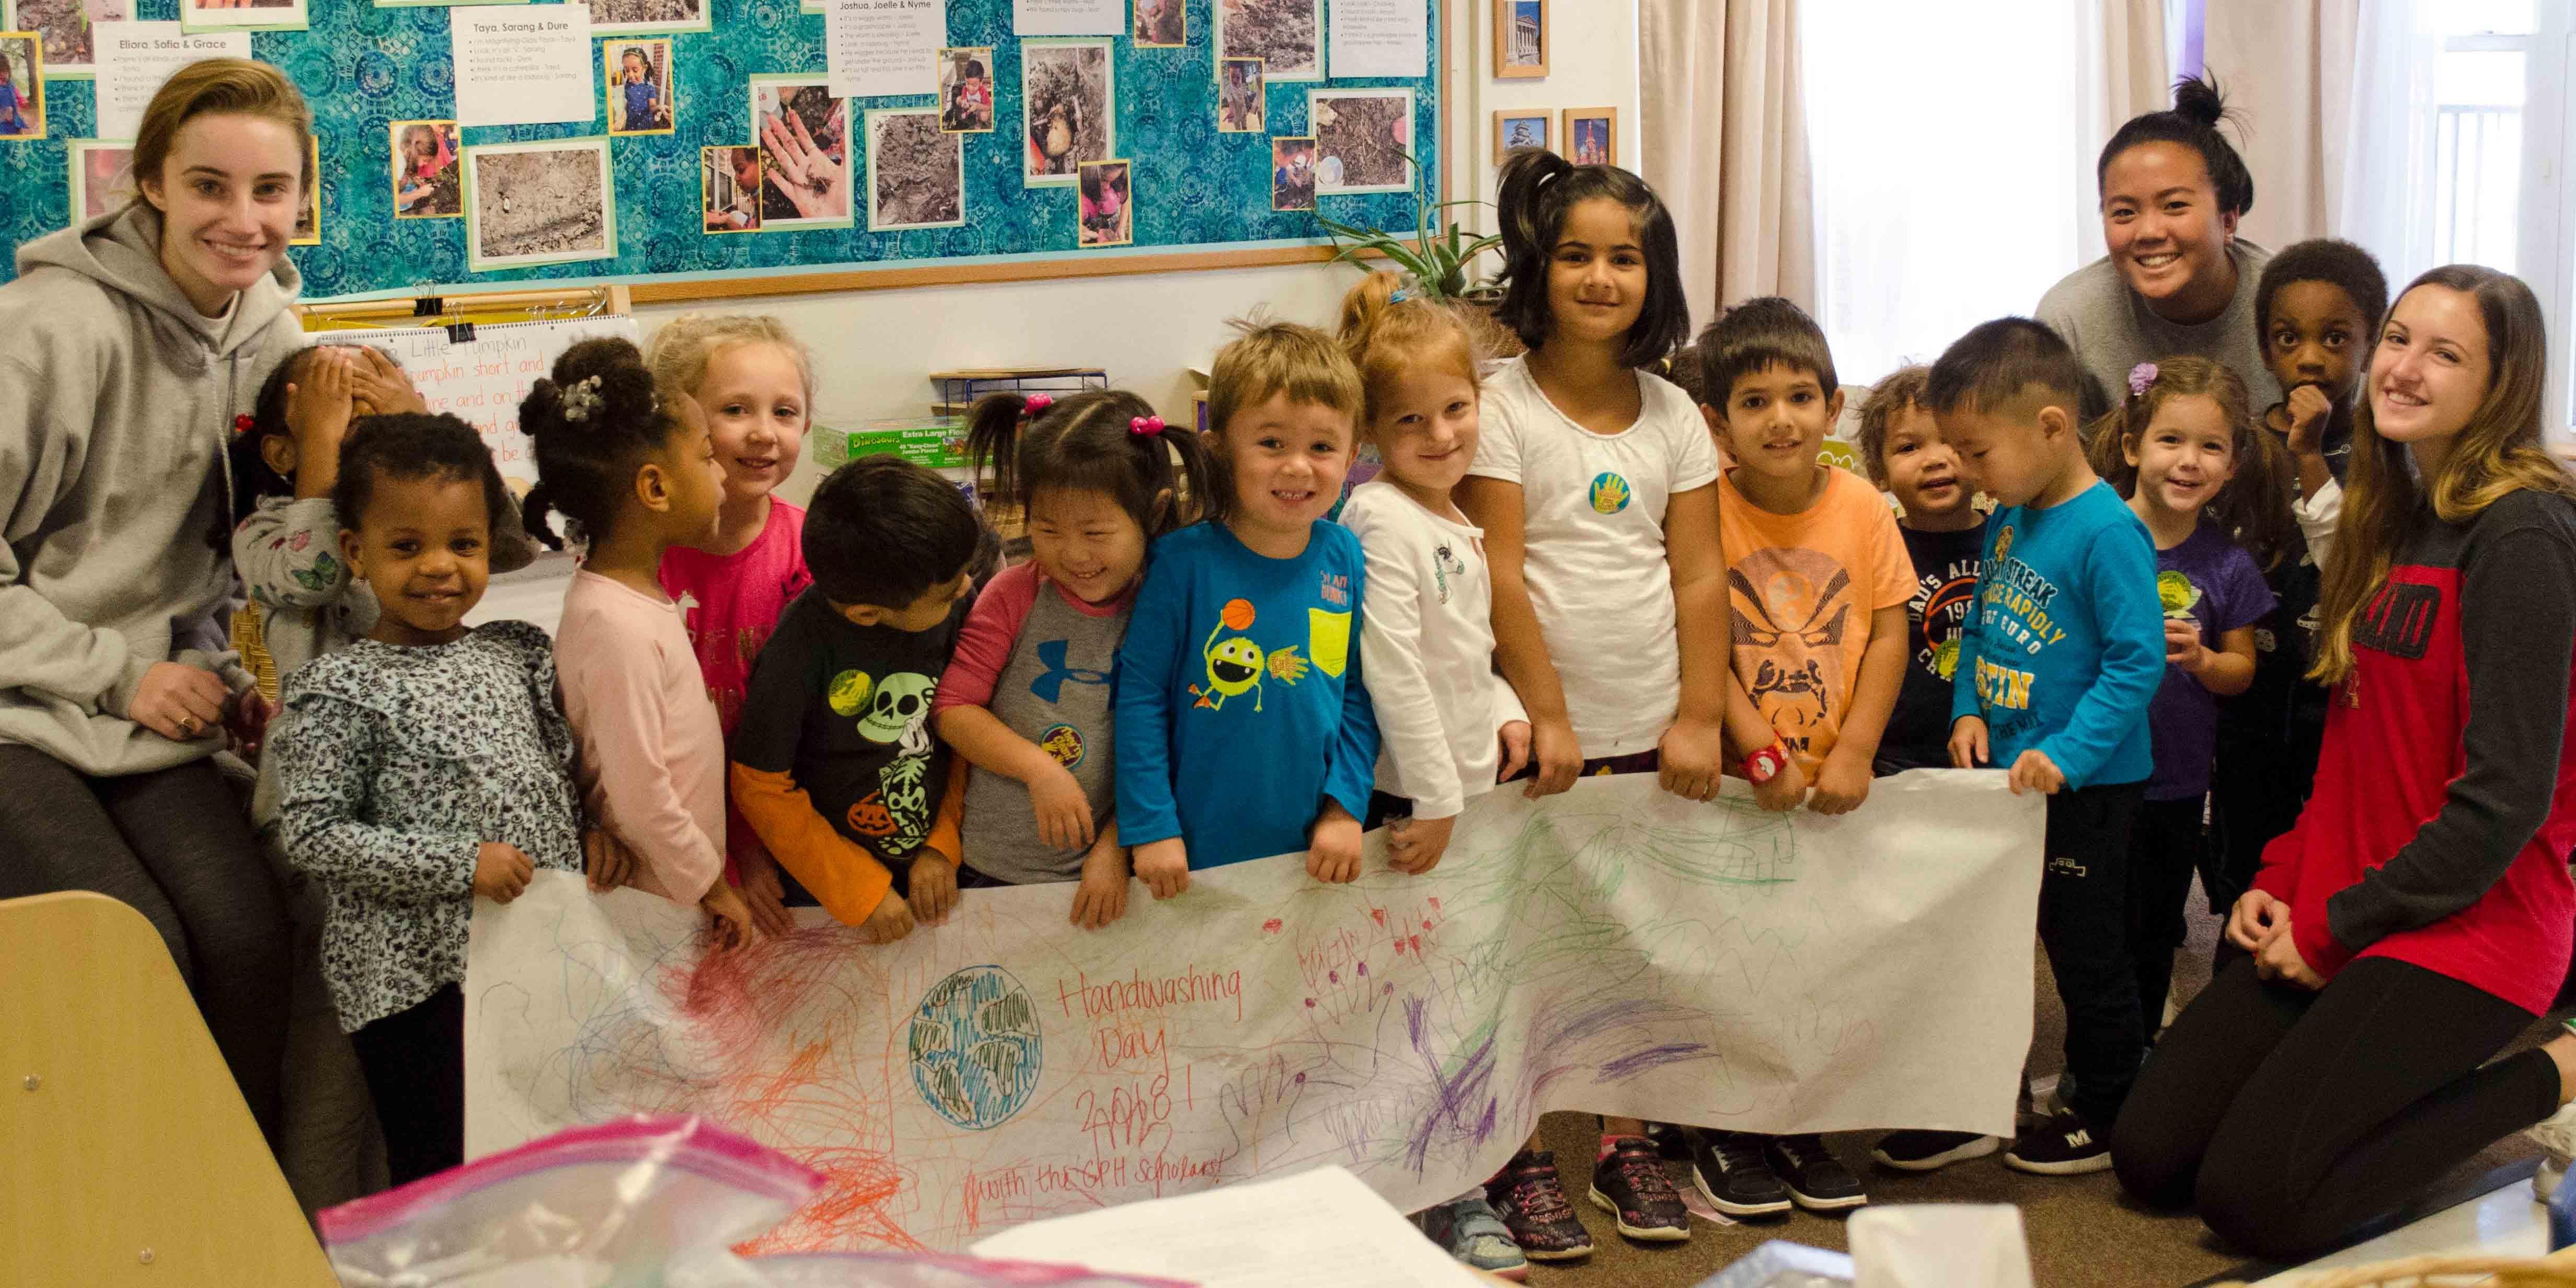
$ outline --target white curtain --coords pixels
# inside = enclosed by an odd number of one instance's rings
[[[2203,60],[2242,117],[2232,130],[2256,182],[2256,203],[2240,225],[2241,235],[2274,250],[2303,239],[2332,235],[2342,227],[2339,207],[2345,183],[2361,8],[2360,0],[2264,0],[2260,3],[2220,2],[2207,6]]]
[[[1806,101],[1800,93],[1799,0],[1639,0],[1642,173],[1672,209],[1682,240],[1682,265],[1697,323],[1709,321],[1726,305],[1759,295],[1781,294],[1812,308],[1816,298]]]
[[[2444,42],[2430,11],[2416,0],[2372,0],[2361,12],[2344,174],[2335,233],[2372,250],[2393,288],[2436,264],[2435,202],[2441,198],[2436,137],[2436,75]]]
[[[1805,91],[1814,170],[1818,317],[1833,343],[1844,384],[1869,384],[1908,361],[1929,361],[1968,327],[1997,315],[2028,314],[2051,284],[2103,252],[2094,166],[2100,148],[2121,120],[2169,101],[2163,10],[2157,0],[2001,0],[1970,6],[1898,0],[1803,0],[1802,24],[1814,34],[1804,48]]]

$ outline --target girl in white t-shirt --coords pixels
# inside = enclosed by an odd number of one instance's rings
[[[1340,519],[1359,539],[1367,568],[1367,610],[1360,636],[1361,673],[1380,729],[1380,751],[1367,827],[1388,826],[1391,867],[1411,875],[1425,874],[1441,861],[1463,806],[1527,764],[1531,729],[1508,684],[1495,673],[1491,591],[1482,536],[1451,499],[1477,451],[1480,397],[1476,345],[1460,315],[1445,304],[1408,295],[1397,275],[1381,271],[1362,280],[1344,299],[1338,340],[1361,374],[1364,392],[1363,433],[1384,459],[1384,471],[1352,492]],[[1480,1187],[1416,1215],[1423,1231],[1463,1263],[1492,1274],[1526,1273],[1526,1261]]]
[[[1527,708],[1533,729],[1533,797],[1567,790],[1579,774],[1655,771],[1666,790],[1697,801],[1717,794],[1728,648],[1713,442],[1691,398],[1646,370],[1687,338],[1688,320],[1672,218],[1648,185],[1616,166],[1575,166],[1555,154],[1530,150],[1504,165],[1499,196],[1507,292],[1499,314],[1530,349],[1485,382],[1482,438],[1456,500],[1486,537],[1501,667]],[[1589,1195],[1630,1239],[1687,1240],[1689,1219],[1638,1119],[1606,1119]],[[1590,1251],[1548,1155],[1524,1148],[1489,1186],[1495,1205],[1531,1259],[1564,1259]]]

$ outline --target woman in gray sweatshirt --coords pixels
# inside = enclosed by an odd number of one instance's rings
[[[224,650],[223,614],[232,593],[224,449],[236,416],[248,411],[262,374],[303,342],[290,306],[301,281],[284,253],[310,174],[310,113],[293,85],[272,66],[216,59],[182,68],[152,99],[133,152],[141,196],[131,207],[19,247],[16,278],[0,290],[0,433],[0,898],[72,889],[102,892],[140,910],[159,930],[263,1132],[277,1140],[291,942],[286,910],[238,800],[210,763],[251,679]]]

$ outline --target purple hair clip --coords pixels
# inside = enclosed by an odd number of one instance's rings
[[[2131,368],[2127,380],[2130,396],[2135,397],[2142,395],[2156,379],[2159,373],[2158,365],[2153,362],[2140,362]]]
[[[1023,417],[1033,417],[1043,413],[1055,403],[1051,395],[1044,393],[1037,393],[1028,396],[1024,401]]]
[[[1165,421],[1158,415],[1132,418],[1130,426],[1131,435],[1137,437],[1149,437],[1162,433],[1166,427]]]

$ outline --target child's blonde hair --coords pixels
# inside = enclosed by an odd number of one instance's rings
[[[1435,364],[1458,372],[1481,395],[1480,361],[1485,351],[1466,312],[1454,304],[1407,291],[1402,276],[1381,270],[1367,275],[1345,295],[1336,338],[1362,379],[1363,403],[1360,428],[1367,433],[1380,409],[1382,381]]]
[[[2127,461],[2127,448],[2140,445],[2158,410],[2171,398],[2203,397],[2213,401],[2230,428],[2232,476],[2206,508],[2205,521],[2214,522],[2249,552],[2259,567],[2269,572],[2290,554],[2296,539],[2288,487],[2294,470],[2283,444],[2254,424],[2249,391],[2241,378],[2226,363],[2184,355],[2155,362],[2145,385],[2090,427],[2089,457],[2093,470],[2125,497],[2133,493],[2138,470]]]
[[[1253,318],[1231,322],[1239,335],[1218,353],[1211,368],[1208,407],[1211,438],[1219,461],[1231,461],[1224,434],[1230,421],[1245,409],[1284,395],[1293,403],[1323,406],[1353,419],[1355,431],[1366,405],[1366,395],[1357,366],[1334,340],[1311,326]],[[1223,520],[1233,507],[1230,470],[1219,469],[1204,518]]]
[[[772,344],[791,354],[799,369],[809,422],[812,418],[815,389],[814,365],[810,352],[775,316],[691,312],[674,319],[655,332],[646,354],[646,362],[657,383],[697,395],[712,361],[722,351],[745,344]]]
[[[2476,265],[2450,265],[2426,271],[2400,292],[2389,313],[2414,289],[2431,284],[2467,294],[2479,305],[2491,371],[2483,396],[2435,475],[2418,480],[2405,444],[2379,436],[2369,405],[2367,367],[2353,429],[2351,461],[2333,559],[2325,570],[2319,608],[2318,655],[2309,677],[2333,685],[2351,673],[2353,624],[2386,583],[2395,555],[2420,507],[2428,501],[2440,522],[2462,525],[2514,491],[2529,490],[2576,498],[2576,481],[2541,443],[2547,355],[2542,309],[2528,286],[2509,274]]]

